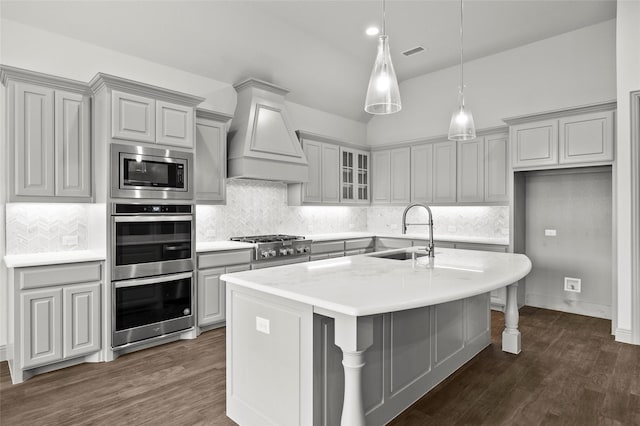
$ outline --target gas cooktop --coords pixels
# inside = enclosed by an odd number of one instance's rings
[[[235,241],[251,243],[268,243],[277,242],[294,241],[303,240],[306,238],[302,236],[286,235],[282,234],[274,234],[272,235],[244,236],[245,237],[231,237],[230,240]]]

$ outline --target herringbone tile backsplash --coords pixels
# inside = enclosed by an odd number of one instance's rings
[[[227,186],[227,204],[222,206],[198,205],[196,209],[196,237],[198,241],[226,240],[233,236],[241,236],[278,233],[304,235],[355,231],[366,231],[374,233],[396,234],[401,232],[400,226],[403,206],[377,206],[361,207],[335,206],[302,206],[296,207],[287,205],[287,188],[285,184],[259,181],[229,180]],[[6,207],[6,254],[20,254],[80,250],[88,249],[88,228],[90,208],[87,204],[58,204],[8,203]],[[509,234],[509,208],[501,206],[480,206],[446,207],[437,206],[432,208],[434,216],[435,237],[455,236],[493,238],[507,238]],[[425,222],[427,217],[418,208],[410,213],[409,222]],[[426,227],[415,227],[408,232],[426,234]]]
[[[53,204],[9,203],[6,207],[6,222],[7,254],[18,254],[65,251],[82,250],[87,249],[88,239],[88,206],[81,204]],[[63,237],[71,237],[72,242],[66,241],[63,245]]]

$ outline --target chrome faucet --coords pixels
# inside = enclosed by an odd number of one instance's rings
[[[424,204],[418,203],[413,203],[408,205],[405,209],[403,213],[402,220],[402,234],[406,234],[407,226],[410,225],[429,225],[429,244],[427,250],[429,257],[433,258],[435,255],[433,233],[433,222],[432,213],[430,208]],[[428,223],[406,223],[406,217],[409,210],[414,207],[422,207],[426,209],[428,213]]]

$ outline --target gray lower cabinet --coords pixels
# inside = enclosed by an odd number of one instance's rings
[[[23,201],[58,202],[62,201],[91,202],[91,170],[90,97],[88,85],[83,83],[10,67],[3,66],[0,70],[2,82],[7,88],[7,114],[9,186],[8,200],[18,202]]]
[[[223,326],[226,319],[225,283],[219,279],[222,274],[250,270],[251,250],[237,250],[231,251],[200,253],[197,256],[198,269],[197,274],[197,323],[199,327],[214,328],[218,326]]]
[[[11,331],[9,345],[14,348],[8,355],[13,383],[19,383],[33,375],[36,368],[50,365],[67,360],[97,353],[101,348],[101,316],[102,262],[84,262],[72,264],[14,268],[9,269],[10,303],[13,307],[14,314],[8,318]]]
[[[216,204],[224,204],[226,197],[226,177],[227,127],[232,117],[227,115],[201,109],[197,109],[196,114],[196,134],[195,159],[195,198],[197,203]]]
[[[485,244],[463,243],[455,243],[455,248],[459,249],[474,250],[488,251],[499,252],[508,252],[508,247],[506,246]],[[497,310],[504,311],[506,304],[506,286],[491,292],[491,308]]]

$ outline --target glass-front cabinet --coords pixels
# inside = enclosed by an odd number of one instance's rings
[[[369,153],[362,151],[341,147],[341,162],[340,166],[341,172],[340,180],[341,192],[341,202],[365,203],[369,203]]]

